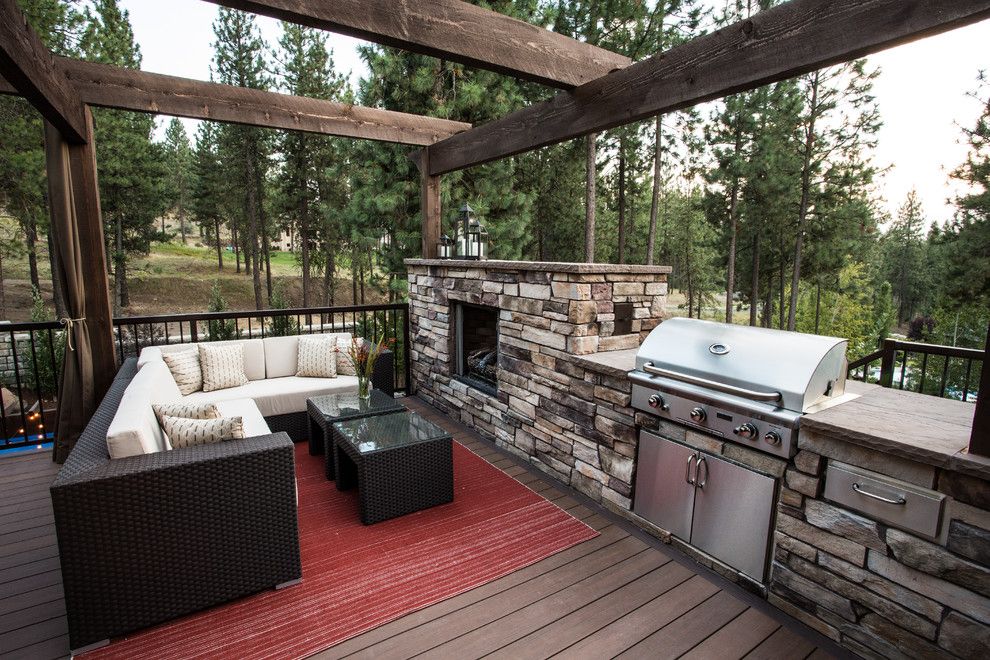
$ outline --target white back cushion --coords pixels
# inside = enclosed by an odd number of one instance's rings
[[[149,346],[141,350],[137,363],[137,368],[140,369],[146,364],[151,361],[162,361],[162,352],[160,348],[156,346]]]
[[[244,373],[249,380],[261,380],[266,377],[265,346],[262,339],[245,339],[215,342],[202,342],[217,346],[236,344],[242,345],[244,358]],[[197,342],[184,344],[164,345],[158,347],[162,353],[168,353],[185,350],[198,346]]]
[[[108,451],[112,459],[163,451],[170,448],[160,427],[152,407],[152,403],[168,403],[180,400],[181,396],[168,368],[163,361],[150,361],[141,368],[130,382],[123,395],[120,404],[107,432]]]
[[[336,337],[336,347],[337,351],[336,366],[336,371],[338,374],[354,376],[356,372],[349,355],[349,351],[352,345],[352,333],[335,333],[328,336]]]
[[[275,378],[295,375],[297,370],[299,336],[286,336],[284,337],[268,337],[263,340],[264,344],[266,371],[267,378]]]

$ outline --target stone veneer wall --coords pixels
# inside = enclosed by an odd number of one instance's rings
[[[958,656],[962,658],[986,657],[990,651],[990,484],[984,479],[942,469],[804,430],[799,439],[799,452],[788,468],[778,510],[769,602],[864,657],[923,658]],[[933,542],[887,526],[826,501],[822,495],[826,465],[831,460],[855,465],[950,495],[939,541]]]
[[[610,376],[584,368],[579,356],[601,351],[634,347],[661,321],[667,293],[667,267],[462,261],[407,260],[410,306],[412,375],[417,395],[560,480],[595,499],[621,509],[629,509],[637,438],[630,403],[630,384],[625,377]],[[490,396],[455,379],[452,305],[458,301],[500,308],[499,334],[498,396]],[[619,301],[634,304],[633,334],[615,336],[613,305]]]

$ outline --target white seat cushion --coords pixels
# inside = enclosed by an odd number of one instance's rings
[[[255,437],[272,434],[261,413],[254,401],[250,399],[233,399],[217,402],[216,406],[222,417],[241,417],[243,426],[244,437]]]
[[[243,347],[244,363],[244,373],[249,380],[261,380],[266,377],[265,352],[264,342],[260,339],[245,339],[243,340],[236,340],[213,342],[199,342],[215,346],[221,346],[233,344],[239,344]],[[163,354],[178,351],[186,350],[199,347],[199,343],[184,343],[186,344],[162,345],[157,347]]]
[[[140,369],[125,389],[115,415],[107,431],[107,443],[110,457],[114,459],[163,451],[169,448],[152,407],[153,403],[169,403],[179,401],[182,397],[168,368],[163,361],[151,361]]]
[[[295,375],[297,371],[297,364],[299,336],[286,336],[284,337],[268,337],[263,340],[265,352],[266,378],[275,378]]]
[[[195,392],[182,398],[183,402],[196,403],[216,402],[247,398],[253,400],[264,417],[301,412],[306,411],[306,399],[323,394],[351,391],[357,391],[357,378],[352,376],[339,376],[333,379],[289,376],[256,381],[251,381],[242,386],[209,392]]]

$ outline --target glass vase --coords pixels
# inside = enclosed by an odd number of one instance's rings
[[[370,400],[372,387],[371,380],[368,376],[359,374],[357,377],[358,381],[358,396],[361,401],[366,402]]]

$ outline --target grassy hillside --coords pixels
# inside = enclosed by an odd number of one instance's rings
[[[131,316],[206,311],[213,281],[220,279],[222,292],[232,310],[254,309],[253,281],[243,273],[235,274],[233,253],[224,254],[224,271],[218,272],[215,250],[189,244],[170,243],[153,245],[151,254],[131,258],[129,265],[129,280],[131,304],[122,315]],[[29,321],[31,303],[30,284],[26,256],[7,259],[4,264],[5,318],[11,321]],[[284,285],[290,301],[295,305],[301,304],[301,274],[294,254],[275,251],[271,258],[273,278]],[[349,272],[338,270],[336,285],[336,305],[353,304]],[[46,299],[51,300],[50,272],[46,245],[39,245],[39,269],[42,282],[42,292]],[[366,302],[385,302],[381,297],[366,296]],[[315,277],[318,292],[323,278]]]

